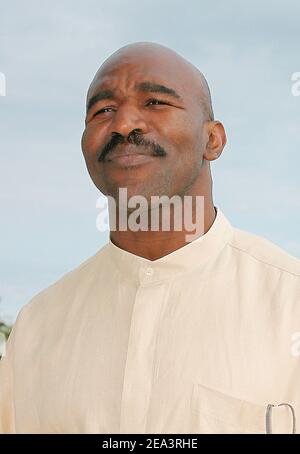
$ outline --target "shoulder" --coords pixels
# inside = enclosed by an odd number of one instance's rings
[[[300,260],[297,258],[291,255],[281,248],[270,241],[264,238],[252,233],[235,228],[231,228],[233,233],[230,241],[229,242],[229,246],[232,250],[233,254],[239,256],[241,260],[247,260],[261,268],[267,269],[271,272],[279,272],[284,275],[294,277],[300,281]]]
[[[37,319],[41,318],[45,318],[46,314],[59,312],[60,314],[69,312],[70,308],[70,304],[80,292],[84,293],[85,289],[88,289],[90,283],[103,269],[103,264],[107,262],[107,243],[92,256],[87,259],[72,270],[66,273],[56,281],[35,295],[29,302],[24,305],[18,315],[17,320],[20,325],[20,320],[33,322]]]

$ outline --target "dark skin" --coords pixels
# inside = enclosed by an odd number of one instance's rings
[[[204,196],[204,234],[208,231],[214,221],[216,215],[212,197],[212,180],[209,162],[219,158],[226,143],[226,135],[222,123],[214,120],[210,100],[209,90],[203,75],[195,67],[173,51],[163,46],[152,43],[137,43],[126,46],[113,54],[100,68],[90,86],[87,97],[87,107],[86,124],[82,139],[82,148],[88,170],[95,185],[103,194],[111,196],[117,200],[119,188],[127,188],[128,198],[134,195],[143,195],[150,204],[151,195],[171,197],[175,195]],[[182,230],[158,231],[130,231],[110,230],[110,240],[122,249],[150,260],[156,260],[186,245],[186,234],[191,234],[182,224]],[[124,155],[135,150],[144,155],[141,160],[132,165],[125,165],[113,159],[114,155]],[[135,141],[136,134],[146,142],[141,144]],[[99,93],[104,93],[106,99],[100,99]],[[107,143],[109,152],[103,152]],[[162,90],[162,86],[172,90]],[[113,138],[118,138],[114,146]],[[192,219],[196,220],[194,211]],[[126,210],[128,216],[131,210]]]

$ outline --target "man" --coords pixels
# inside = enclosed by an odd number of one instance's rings
[[[92,257],[35,297],[21,310],[7,345],[7,354],[1,362],[0,432],[8,433],[255,433],[296,431],[296,417],[300,418],[300,360],[296,343],[300,328],[300,262],[266,240],[234,228],[213,201],[210,163],[219,157],[226,143],[224,126],[214,119],[209,90],[204,77],[194,66],[166,47],[150,43],[136,43],[120,49],[101,65],[88,91],[86,125],[82,140],[82,148],[90,176],[97,187],[111,201],[115,200],[116,213],[110,212],[116,219],[117,228],[111,228],[109,242]],[[170,229],[164,229],[161,219],[157,229],[120,228],[120,218],[126,214],[128,223],[134,207],[119,199],[120,189],[126,189],[128,198],[141,197],[149,204],[152,196],[178,197],[179,201],[199,198],[203,201],[201,213],[192,205],[191,216],[197,230],[191,242],[186,240],[190,231],[183,219],[176,229],[175,204],[169,210]],[[148,217],[161,214],[165,205],[156,204],[139,212],[146,226],[152,226]],[[184,217],[189,209],[178,205]]]

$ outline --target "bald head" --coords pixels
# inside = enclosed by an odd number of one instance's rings
[[[105,74],[109,73],[111,69],[119,65],[127,64],[128,66],[146,62],[148,65],[152,66],[156,73],[158,69],[165,75],[169,77],[170,83],[175,83],[193,99],[197,102],[203,113],[205,120],[214,120],[211,96],[208,84],[204,76],[198,68],[174,51],[165,46],[156,43],[148,42],[137,42],[120,48],[104,61],[97,72],[88,90],[87,100],[88,102],[99,79]]]
[[[211,186],[210,161],[217,159],[221,153],[226,142],[225,132],[221,123],[214,120],[209,88],[204,76],[196,67],[172,50],[162,45],[146,42],[140,42],[122,47],[105,60],[97,72],[88,90],[85,128],[82,138],[82,147],[89,172],[95,184],[102,193],[110,195],[116,199],[119,188],[127,188],[128,197],[135,195],[143,195],[148,201],[154,195],[166,195],[170,198],[174,195],[203,194],[210,198]]]

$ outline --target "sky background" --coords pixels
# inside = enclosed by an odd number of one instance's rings
[[[300,97],[292,96],[292,73],[300,71],[300,1],[201,1],[195,0],[175,1],[95,0],[75,1],[0,1],[0,72],[5,74],[7,87],[6,96],[0,98],[0,205],[1,213],[0,236],[0,318],[13,322],[19,309],[36,294],[99,250],[108,240],[108,232],[100,233],[96,228],[98,190],[94,186],[88,175],[80,147],[80,141],[84,123],[85,96],[89,84],[100,64],[117,48],[136,41],[154,41],[170,47],[195,64],[205,75],[211,88],[215,117],[223,122],[226,129],[228,141],[221,158],[212,164],[214,184],[214,201],[234,226],[263,236],[300,259],[299,225],[300,221],[299,171],[300,163]]]

